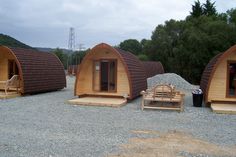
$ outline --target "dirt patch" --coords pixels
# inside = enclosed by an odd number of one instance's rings
[[[224,156],[231,157],[236,157],[236,146],[228,147],[222,147],[212,143],[199,139],[195,138],[191,135],[183,132],[173,131],[166,133],[161,134],[157,131],[136,130],[131,133],[138,134],[149,134],[160,135],[156,138],[134,138],[130,139],[128,144],[121,145],[121,151],[115,155],[111,155],[108,157],[165,157],[174,157],[195,156],[213,156],[220,157]]]

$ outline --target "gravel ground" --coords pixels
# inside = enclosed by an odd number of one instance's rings
[[[136,99],[125,106],[120,108],[81,106],[68,105],[66,101],[73,98],[73,93],[74,77],[67,77],[68,88],[60,91],[28,96],[5,100],[0,100],[0,157],[30,157],[34,156],[41,157],[64,157],[62,156],[73,157],[77,156],[90,157],[105,156],[108,154],[118,151],[120,145],[128,142],[130,138],[143,136],[147,135],[141,135],[133,134],[131,130],[152,130],[161,132],[165,132],[173,130],[181,131],[192,134],[194,137],[206,140],[221,146],[229,146],[236,145],[236,115],[225,115],[215,114],[208,108],[198,108],[192,107],[192,100],[190,92],[186,92],[185,101],[185,111],[182,113],[165,111],[149,110],[140,111],[140,98]],[[194,89],[197,86],[192,86],[185,82],[184,89],[187,91],[190,86]],[[176,81],[179,89],[182,79],[178,78]],[[174,76],[179,77],[174,74],[164,74],[163,77],[169,75],[168,79]],[[153,78],[161,78],[161,74]],[[152,83],[156,81],[151,79]],[[165,82],[170,83],[175,84],[172,82]]]

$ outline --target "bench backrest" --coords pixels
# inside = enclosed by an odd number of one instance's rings
[[[7,85],[10,86],[17,86],[18,88],[19,84],[19,75],[13,75],[10,80],[7,81]]]
[[[172,86],[164,84],[159,84],[161,85],[156,85],[153,90],[154,93],[153,94],[154,99],[155,97],[158,98],[169,98],[170,100],[175,97],[175,93],[176,95],[174,88]]]

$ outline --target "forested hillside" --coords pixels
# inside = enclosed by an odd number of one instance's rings
[[[28,48],[33,48],[13,38],[9,36],[8,35],[0,34],[0,45],[2,45],[12,47]]]
[[[149,40],[144,39],[140,42],[134,39],[129,39],[120,43],[119,48],[134,52],[140,59],[147,60],[156,60],[161,61],[165,68],[166,72],[173,72],[180,75],[192,83],[199,84],[202,72],[211,58],[217,54],[226,50],[236,43],[236,9],[231,9],[224,13],[218,13],[215,7],[215,3],[213,3],[209,0],[202,4],[198,1],[193,4],[189,15],[183,20],[179,21],[171,19],[162,24],[158,25],[152,33],[151,39]]]

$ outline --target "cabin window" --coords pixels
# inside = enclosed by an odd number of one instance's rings
[[[228,80],[227,87],[228,85],[227,90],[227,96],[232,97],[236,97],[236,62],[228,62],[228,68],[227,66],[228,70],[227,69],[228,73],[228,78],[227,82]]]
[[[19,71],[16,63],[14,60],[8,60],[8,79],[12,78],[13,75],[19,75]]]
[[[108,92],[115,92],[117,88],[117,82],[116,84],[117,78],[117,61],[113,59],[102,59],[100,60],[95,60],[94,62],[93,79],[93,90],[99,92],[97,91]]]

